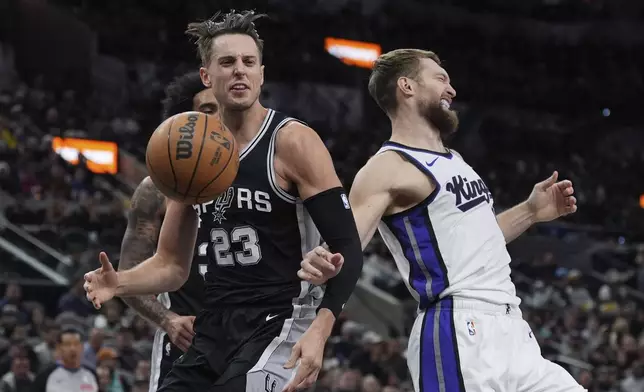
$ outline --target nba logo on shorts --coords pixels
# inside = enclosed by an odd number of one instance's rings
[[[467,321],[467,326],[469,335],[472,336],[476,335],[476,331],[475,326],[473,321]]]

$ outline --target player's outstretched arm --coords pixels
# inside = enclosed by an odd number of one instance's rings
[[[397,169],[402,160],[397,153],[384,153],[371,158],[367,163],[357,174],[351,188],[349,199],[360,237],[362,250],[366,247],[372,238],[382,217],[393,202],[394,184]],[[324,284],[329,279],[335,276],[341,265],[335,265],[332,254],[322,247],[318,247],[307,254],[302,261],[298,276],[302,279],[317,285]]]
[[[165,197],[156,187],[150,178],[146,177],[139,185],[132,196],[131,207],[128,217],[128,225],[122,241],[119,266],[119,270],[123,271],[134,267],[152,256],[156,249],[163,216],[165,212],[166,202]],[[169,310],[153,295],[146,296],[124,297],[124,302],[147,320],[166,331],[172,342],[185,352],[190,345],[193,333],[193,326],[194,316],[181,316]]]
[[[503,233],[507,244],[515,239],[528,229],[533,223],[551,221],[565,215],[571,214],[577,211],[577,206],[572,182],[568,180],[558,181],[558,173],[556,170],[549,178],[536,184],[527,200],[498,215],[497,216],[497,221]]]
[[[330,334],[335,320],[353,291],[361,273],[363,258],[358,231],[344,190],[335,172],[330,154],[317,134],[312,129],[294,121],[281,130],[277,137],[276,160],[289,180],[297,185],[299,195],[323,238],[329,246],[332,252],[341,254],[345,258],[344,266],[339,274],[329,281],[318,315],[311,326],[294,347],[291,358],[285,366],[289,368],[294,366],[299,359],[300,365],[295,377],[283,391],[287,392],[310,386],[316,380],[321,366],[325,344]]]
[[[157,248],[154,255],[132,269],[117,272],[118,284],[115,294],[120,297],[154,294],[175,291],[183,285],[188,278],[196,240],[198,221],[198,217],[192,206],[170,201],[168,201],[165,216],[161,228]]]
[[[99,254],[100,268],[85,274],[85,280],[84,287],[87,299],[98,309],[105,302],[116,296],[133,296],[148,295],[177,290],[188,279],[197,230],[198,218],[191,206],[168,201],[165,218],[162,227],[156,253],[150,258],[133,268],[128,270],[116,272],[104,251]]]

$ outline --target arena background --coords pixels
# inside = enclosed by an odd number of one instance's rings
[[[523,301],[522,309],[547,357],[565,366],[589,391],[644,392],[644,228],[644,2],[637,0],[396,0],[268,0],[264,1],[78,0],[3,0],[0,6],[0,277],[6,296],[1,300],[0,377],[18,369],[14,365],[22,347],[29,354],[31,371],[36,373],[53,360],[52,331],[70,323],[90,333],[93,327],[105,331],[104,349],[92,365],[105,366],[110,358],[118,359],[109,383],[101,381],[101,391],[147,391],[152,329],[116,299],[97,312],[86,303],[81,281],[83,273],[96,267],[99,249],[117,256],[124,228],[129,195],[145,173],[142,157],[148,136],[158,126],[163,88],[174,76],[199,67],[194,48],[183,32],[188,21],[206,18],[218,10],[253,8],[272,17],[257,24],[265,42],[266,82],[261,99],[264,104],[307,121],[325,139],[343,183],[349,188],[356,171],[388,136],[389,123],[366,92],[368,66],[377,53],[405,46],[435,50],[443,59],[458,94],[455,105],[461,116],[461,127],[451,143],[480,174],[494,194],[497,212],[526,198],[534,183],[547,177],[555,169],[574,183],[580,211],[573,216],[537,226],[511,244],[513,276]],[[415,307],[382,243],[376,238],[368,247],[362,279],[328,345],[324,369],[314,391],[393,392],[411,390],[403,354]]]

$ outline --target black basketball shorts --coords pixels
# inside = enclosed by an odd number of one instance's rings
[[[160,392],[280,392],[295,374],[294,369],[284,369],[283,366],[291,355],[292,348],[310,325],[315,317],[315,308],[296,305],[285,308],[261,308],[241,307],[202,311],[195,321],[195,336],[189,351],[177,359],[158,390]]]

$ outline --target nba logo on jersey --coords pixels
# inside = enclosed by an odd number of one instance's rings
[[[346,194],[342,193],[341,196],[345,209],[350,209],[350,205],[347,197]]]
[[[473,321],[467,321],[467,326],[469,335],[472,336],[476,335],[476,331],[475,326]]]
[[[168,342],[165,347],[165,350],[166,356],[170,356],[171,348],[171,344]]]

